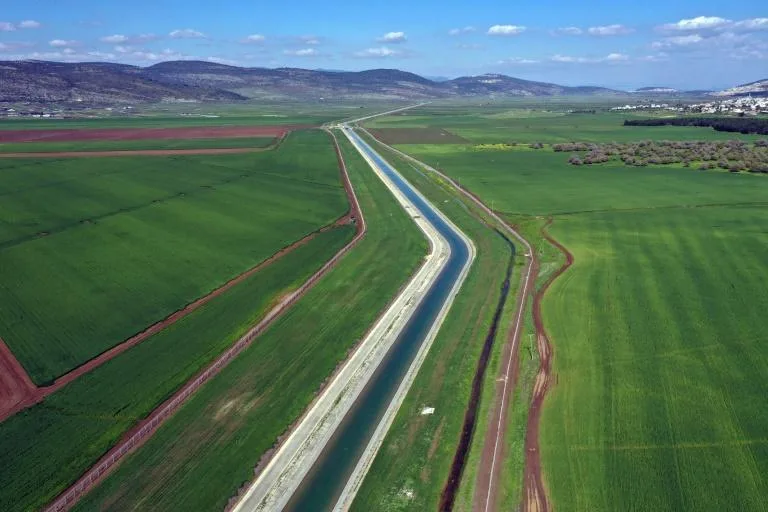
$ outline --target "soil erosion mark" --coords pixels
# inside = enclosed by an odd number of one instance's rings
[[[539,432],[541,413],[546,394],[552,383],[552,360],[553,350],[544,325],[541,307],[542,300],[550,285],[573,264],[574,258],[570,252],[547,232],[547,228],[552,222],[551,216],[541,230],[542,236],[565,256],[566,260],[563,265],[551,275],[534,296],[533,309],[534,322],[537,335],[537,342],[540,358],[540,364],[533,391],[526,429],[523,512],[547,512],[552,508],[547,497],[542,473],[539,440]]]

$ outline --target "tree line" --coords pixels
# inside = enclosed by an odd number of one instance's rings
[[[717,131],[730,132],[736,132],[744,134],[753,134],[768,135],[768,118],[746,117],[678,117],[676,118],[661,118],[629,120],[624,120],[624,126],[681,126],[710,127]]]

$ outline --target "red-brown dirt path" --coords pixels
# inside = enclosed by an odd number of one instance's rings
[[[472,509],[475,512],[484,512],[497,510],[498,487],[502,466],[499,462],[504,459],[504,442],[508,425],[507,419],[518,381],[519,371],[519,351],[525,312],[529,296],[533,293],[539,270],[539,263],[534,251],[531,251],[521,275],[521,279],[516,300],[515,319],[509,326],[505,345],[502,351],[500,360],[506,363],[500,365],[495,387],[494,400],[489,413],[490,420],[484,438],[476,480]],[[508,228],[517,231],[517,227],[511,226],[504,222]]]
[[[111,157],[150,156],[181,156],[235,154],[256,152],[272,148],[212,148],[208,149],[202,148],[200,149],[172,149],[150,150],[121,150],[99,151],[79,151],[57,152],[44,152],[0,153],[0,158],[14,159],[29,158],[78,158]]]
[[[547,227],[553,222],[550,217],[541,230],[542,237],[564,254],[566,259],[562,266],[553,273],[541,287],[534,296],[533,313],[540,359],[539,371],[536,377],[526,428],[524,482],[522,510],[526,512],[548,512],[551,508],[547,495],[541,467],[540,448],[539,441],[541,412],[546,395],[553,381],[552,368],[552,360],[553,350],[543,320],[541,305],[544,296],[553,282],[573,264],[574,258],[570,252],[547,232]]]
[[[15,357],[2,339],[0,339],[0,422],[5,418],[5,412],[10,411],[23,406],[31,397],[35,397],[38,393],[38,389],[29,377],[25,370]]]
[[[146,418],[125,434],[123,438],[73,484],[44,509],[47,512],[57,512],[69,510],[78,502],[81,497],[97,485],[117,467],[124,457],[140,447],[156,432],[159,427],[173,415],[180,406],[206,382],[217,374],[245,349],[268,327],[278,319],[297,301],[302,297],[346,255],[365,235],[367,228],[356,196],[348,175],[345,163],[335,135],[328,132],[334,144],[345,189],[349,195],[350,211],[344,218],[351,218],[356,224],[356,234],[354,238],[296,290],[286,296],[257,324],[253,327],[205,369],[191,379],[167,400],[150,413]]]
[[[197,127],[159,128],[125,128],[103,129],[65,129],[43,130],[0,130],[0,143],[37,142],[115,141],[128,140],[151,140],[217,138],[272,137],[279,137],[292,130],[315,127],[312,125],[277,125],[273,126],[219,126]]]

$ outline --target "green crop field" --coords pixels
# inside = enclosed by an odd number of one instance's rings
[[[216,138],[182,139],[125,140],[74,141],[70,142],[36,142],[14,143],[0,143],[0,152],[6,153],[93,151],[111,151],[160,150],[210,149],[223,148],[263,148],[269,146],[275,139],[271,137],[241,137],[237,138]]]
[[[122,435],[238,339],[286,294],[294,290],[350,240],[355,232],[350,225],[322,232],[308,243],[299,247],[174,324],[51,395],[42,403],[19,413],[0,424],[0,510],[6,511],[39,509],[72,483],[118,440]],[[267,359],[257,360],[245,369],[250,375],[256,368],[282,370]],[[272,354],[283,354],[282,345],[278,350],[271,344]]]
[[[336,156],[327,134],[320,131],[293,132],[278,150],[238,155],[0,161],[0,335],[37,383],[45,383],[81,364],[223,284],[293,242],[342,216],[349,206],[340,181]]]
[[[546,401],[540,432],[544,480],[556,510],[762,510],[768,498],[768,441],[764,432],[768,414],[762,404],[768,392],[768,352],[766,345],[768,295],[768,180],[763,176],[659,167],[634,168],[612,165],[572,167],[548,148],[536,151],[479,151],[463,145],[404,145],[400,148],[450,174],[534,238],[545,217],[554,218],[550,232],[575,254],[575,264],[552,288],[544,300],[544,318],[553,342],[556,383]],[[482,123],[475,112],[445,122],[436,115],[421,124],[447,129],[481,144],[503,141],[503,129],[492,122],[477,128],[474,137],[456,127],[464,116],[467,124]],[[522,481],[522,445],[509,436],[505,476],[507,496],[518,496]],[[530,140],[543,140],[543,134],[562,131],[566,140],[598,140],[595,130],[579,130],[563,121],[565,117],[536,119],[552,128],[531,130]],[[696,132],[657,130],[639,136],[656,139],[704,139],[713,134],[720,138],[738,138],[705,130]],[[398,127],[394,116],[377,121],[378,126]],[[519,435],[520,424],[514,424],[512,435]]]
[[[732,133],[718,132],[708,128],[678,127],[624,127],[623,120],[649,116],[629,113],[599,112],[595,114],[569,114],[564,107],[554,107],[548,111],[512,108],[508,105],[497,105],[478,107],[451,107],[431,105],[388,116],[373,119],[365,124],[372,128],[425,128],[442,129],[476,143],[505,143],[509,142],[528,143],[554,143],[574,141],[593,142],[621,142],[651,139],[690,140],[719,140],[738,139],[753,140],[759,137]]]
[[[323,382],[365,332],[422,260],[428,248],[422,234],[367,165],[348,142],[340,140],[352,180],[368,225],[368,234],[336,267],[249,348],[207,385],[141,449],[80,504],[80,511],[107,508],[111,510],[153,509],[158,510],[222,510],[238,488],[253,477],[253,470],[262,454],[272,447],[279,435],[299,417]]]

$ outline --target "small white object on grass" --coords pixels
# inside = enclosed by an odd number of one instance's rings
[[[420,414],[423,415],[430,415],[434,414],[435,410],[435,408],[434,407],[430,407],[426,406],[428,407],[423,407]]]

